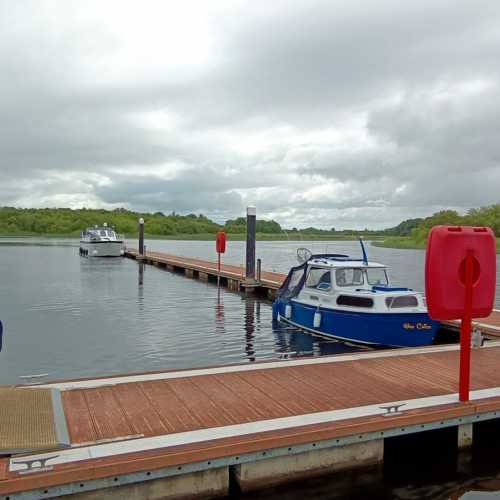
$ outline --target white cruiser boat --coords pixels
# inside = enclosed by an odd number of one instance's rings
[[[118,234],[104,222],[103,226],[97,226],[82,231],[80,243],[80,255],[90,257],[121,257],[124,253],[124,241],[122,236]]]

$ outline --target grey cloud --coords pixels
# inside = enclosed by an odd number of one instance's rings
[[[212,13],[215,61],[184,78],[166,74],[151,79],[132,72],[128,80],[109,79],[105,68],[97,64],[101,49],[109,49],[115,42],[105,29],[84,24],[53,2],[0,0],[0,62],[4,76],[0,82],[0,175],[0,204],[30,203],[44,205],[68,199],[83,204],[109,206],[122,205],[142,210],[202,211],[217,218],[240,216],[246,203],[258,203],[259,214],[273,216],[286,225],[379,226],[396,224],[401,218],[425,215],[444,207],[468,208],[498,201],[500,112],[499,35],[500,5],[495,1],[360,2],[288,1],[271,5],[257,2]],[[176,118],[171,128],[154,128],[137,117],[163,110]],[[487,82],[486,87],[455,98],[452,94],[462,83]],[[161,173],[164,165],[183,165],[174,175]],[[341,144],[348,124],[356,123],[347,144]],[[99,3],[88,2],[88,10],[98,18]],[[332,188],[313,197],[314,187],[325,185]],[[150,61],[152,69],[163,65],[161,56]],[[248,152],[241,145],[256,138]],[[342,138],[330,141],[329,130]]]

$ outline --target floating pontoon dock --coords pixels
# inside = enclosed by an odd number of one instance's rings
[[[57,448],[23,454],[13,454],[0,458],[0,500],[52,498],[77,493],[77,499],[146,498],[177,498],[183,494],[221,496],[228,492],[230,477],[246,490],[322,472],[379,464],[383,461],[385,440],[395,437],[449,427],[457,429],[457,446],[461,448],[472,444],[474,423],[500,418],[500,342],[490,342],[472,352],[471,402],[459,403],[457,394],[459,347],[454,345],[369,352],[323,357],[68,381],[15,390],[36,391],[53,390],[60,394],[71,448]],[[0,444],[9,437],[3,434],[5,423],[0,421]],[[16,443],[9,439],[9,449],[16,448]]]
[[[265,271],[257,272],[256,280],[251,283],[247,282],[245,274],[245,267],[227,264],[222,264],[220,275],[216,262],[195,258],[182,257],[160,252],[147,251],[142,257],[136,249],[128,249],[124,252],[126,257],[133,258],[158,267],[165,268],[171,271],[182,271],[187,277],[196,278],[206,281],[210,279],[216,280],[219,275],[222,283],[232,290],[238,291],[245,289],[259,290],[271,297],[275,294],[276,290],[279,289],[286,276],[280,273]]]

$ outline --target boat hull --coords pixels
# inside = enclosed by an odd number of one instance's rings
[[[123,241],[110,241],[90,242],[80,241],[80,255],[91,257],[119,257],[123,255]]]
[[[414,347],[432,344],[440,324],[433,320],[425,313],[362,313],[310,306],[296,301],[279,299],[273,303],[273,314],[275,318],[320,335],[362,344],[398,347]],[[319,326],[315,326],[314,316],[317,311],[321,316]],[[292,306],[288,318],[286,314],[286,305]]]

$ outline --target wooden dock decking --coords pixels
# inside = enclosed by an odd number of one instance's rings
[[[382,351],[292,360],[58,382],[38,387],[60,391],[72,448],[29,455],[0,458],[0,499],[12,500],[22,493],[22,498],[49,498],[70,493],[105,489],[201,471],[235,469],[240,480],[251,476],[241,474],[241,467],[250,467],[255,463],[327,449],[332,450],[374,442],[381,449],[383,440],[392,436],[424,431],[441,427],[466,425],[482,420],[500,418],[500,342],[492,342],[472,352],[471,402],[459,403],[457,394],[459,349],[456,345]],[[29,469],[27,464],[41,459],[46,467]]]

